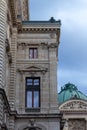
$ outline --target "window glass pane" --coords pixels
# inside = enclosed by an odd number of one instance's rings
[[[32,106],[32,92],[31,91],[27,91],[27,107],[31,108]]]
[[[33,49],[31,49],[33,48],[29,49],[29,57],[30,59],[33,58]]]
[[[33,80],[31,79],[27,79],[26,84],[27,85],[32,85]]]
[[[37,58],[37,48],[35,48],[34,51],[34,58]]]
[[[39,79],[34,79],[34,84],[35,86],[39,85]]]
[[[36,91],[34,93],[34,108],[40,107],[39,106],[39,93],[40,92]]]

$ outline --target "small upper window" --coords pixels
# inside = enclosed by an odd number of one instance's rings
[[[34,59],[38,58],[38,49],[36,48],[29,48],[29,57],[30,59]]]

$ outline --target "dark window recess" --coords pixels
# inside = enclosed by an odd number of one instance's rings
[[[36,130],[36,128],[29,128],[29,130]]]
[[[29,57],[30,59],[34,59],[38,58],[38,49],[36,48],[29,48]]]
[[[26,108],[39,108],[40,106],[40,78],[33,78],[27,77],[26,80]]]

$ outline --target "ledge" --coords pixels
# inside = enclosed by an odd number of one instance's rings
[[[57,118],[61,120],[62,118],[62,114],[58,113],[51,113],[53,114],[47,113],[42,113],[44,114],[40,113],[32,113],[34,114],[30,113],[26,113],[28,114],[17,114],[16,118],[19,119],[21,118],[24,119],[26,118],[27,119],[31,118],[29,119],[33,118],[36,119],[36,118],[41,119],[44,118],[42,119],[46,118],[45,119],[53,118],[51,119]]]
[[[40,112],[40,108],[25,108],[25,112]]]

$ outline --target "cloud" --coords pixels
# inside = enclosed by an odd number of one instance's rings
[[[87,55],[87,19],[87,15],[86,17],[87,11],[87,7],[86,9],[87,1],[85,0],[79,0],[79,5],[77,0],[73,5],[72,0],[68,2],[70,3],[63,4],[60,8],[59,6],[58,14],[56,14],[56,17],[60,17],[61,21],[62,21],[61,32],[61,43],[59,48],[59,52],[58,75],[58,80],[59,92],[61,87],[62,86],[67,83],[70,82],[78,86],[78,89],[84,93],[87,94],[87,78],[86,80],[87,74],[87,59],[86,61]]]
[[[75,3],[71,1],[69,1],[67,0],[65,4],[64,2],[59,8],[57,11],[57,12],[58,13],[54,12],[54,16],[57,18],[60,18],[62,22],[62,25],[65,27],[63,28],[70,29],[68,28],[73,29],[73,27],[75,27],[79,29],[80,27],[81,29],[86,28],[87,30],[87,15],[86,17],[87,11],[87,6],[86,8],[87,2],[87,1],[83,0],[85,1],[80,0],[79,2],[75,2]],[[86,5],[85,4],[86,2]]]
[[[86,79],[87,75],[87,74],[84,70],[84,72],[76,70],[72,70],[68,69],[67,70],[63,69],[60,69],[58,73],[58,84],[59,90],[60,92],[60,88],[65,84],[69,82],[75,84],[78,88],[78,89],[86,94],[87,90],[87,79],[86,81],[87,77]]]
[[[61,29],[61,33],[60,42],[59,51],[58,74],[58,82],[59,90],[61,89],[59,88],[68,82],[71,82],[76,85],[77,85],[80,90],[85,93],[87,92],[87,78],[86,80],[87,74],[87,52],[87,0],[53,0],[55,1],[49,0],[43,0],[45,1],[37,0],[33,0],[29,3],[31,3],[31,9],[30,13],[31,15],[31,19],[36,20],[49,20],[52,15],[56,20],[61,19],[62,24]]]
[[[73,11],[75,12],[68,10],[69,11],[63,10],[58,13],[58,18],[59,16],[62,21],[64,25],[63,26],[65,25],[66,30],[67,28],[68,27],[73,29],[73,27],[77,27],[78,29],[78,27],[83,28],[87,28],[87,19],[86,15],[87,13],[87,9],[82,9],[84,10],[79,10],[76,12],[77,11]]]

